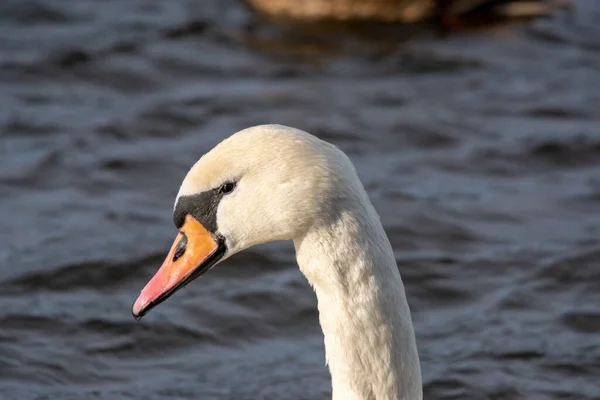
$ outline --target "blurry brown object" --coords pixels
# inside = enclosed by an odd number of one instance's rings
[[[513,18],[546,15],[557,8],[571,4],[569,0],[461,0],[245,0],[249,5],[260,13],[276,19],[288,19],[307,22],[326,21],[374,21],[411,23],[439,17],[446,18],[453,18],[473,11],[483,7],[489,6],[493,12],[503,16]]]
[[[393,22],[414,22],[432,14],[436,4],[436,0],[246,0],[251,6],[260,12],[273,17],[308,21],[331,20],[349,21],[354,20],[377,20]]]

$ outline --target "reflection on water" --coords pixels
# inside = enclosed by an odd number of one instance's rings
[[[279,243],[242,253],[187,287],[138,324],[130,315],[131,302],[162,260],[173,237],[172,206],[181,179],[196,159],[227,135],[251,125],[274,122],[299,127],[339,146],[351,156],[392,240],[411,304],[422,362],[426,399],[597,398],[600,357],[600,131],[600,7],[595,1],[579,1],[574,12],[488,33],[464,32],[441,36],[424,28],[368,30],[366,34],[287,32],[265,25],[236,2],[154,1],[8,1],[0,4],[0,244],[0,397],[10,399],[164,399],[325,399],[331,394],[313,293],[295,265],[292,246]]]

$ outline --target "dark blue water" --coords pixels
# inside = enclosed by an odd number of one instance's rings
[[[413,311],[427,399],[599,399],[600,389],[600,2],[576,0],[576,9],[525,25],[439,35],[426,29],[370,31],[365,34],[282,31],[256,18],[236,1],[80,0],[4,0],[0,5],[0,399],[327,399],[331,391],[313,293],[296,266],[290,244],[264,246],[242,253],[184,289],[137,324],[130,315],[131,302],[165,257],[175,233],[171,213],[178,186],[191,164],[225,136],[251,125],[276,122],[304,129],[343,148],[355,163],[392,241]]]

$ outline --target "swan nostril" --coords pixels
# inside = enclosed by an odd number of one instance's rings
[[[177,261],[181,256],[185,253],[188,240],[186,234],[182,232],[182,237],[180,241],[177,246],[176,250],[173,257],[173,262]]]

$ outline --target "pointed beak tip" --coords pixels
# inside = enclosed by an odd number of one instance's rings
[[[136,314],[136,312],[134,311],[132,311],[132,315],[133,317],[136,321],[140,321],[144,315],[143,313],[141,314]]]
[[[147,308],[147,304],[148,302],[142,299],[141,294],[134,303],[132,307],[132,315],[136,321],[138,321],[145,315],[148,310]]]

